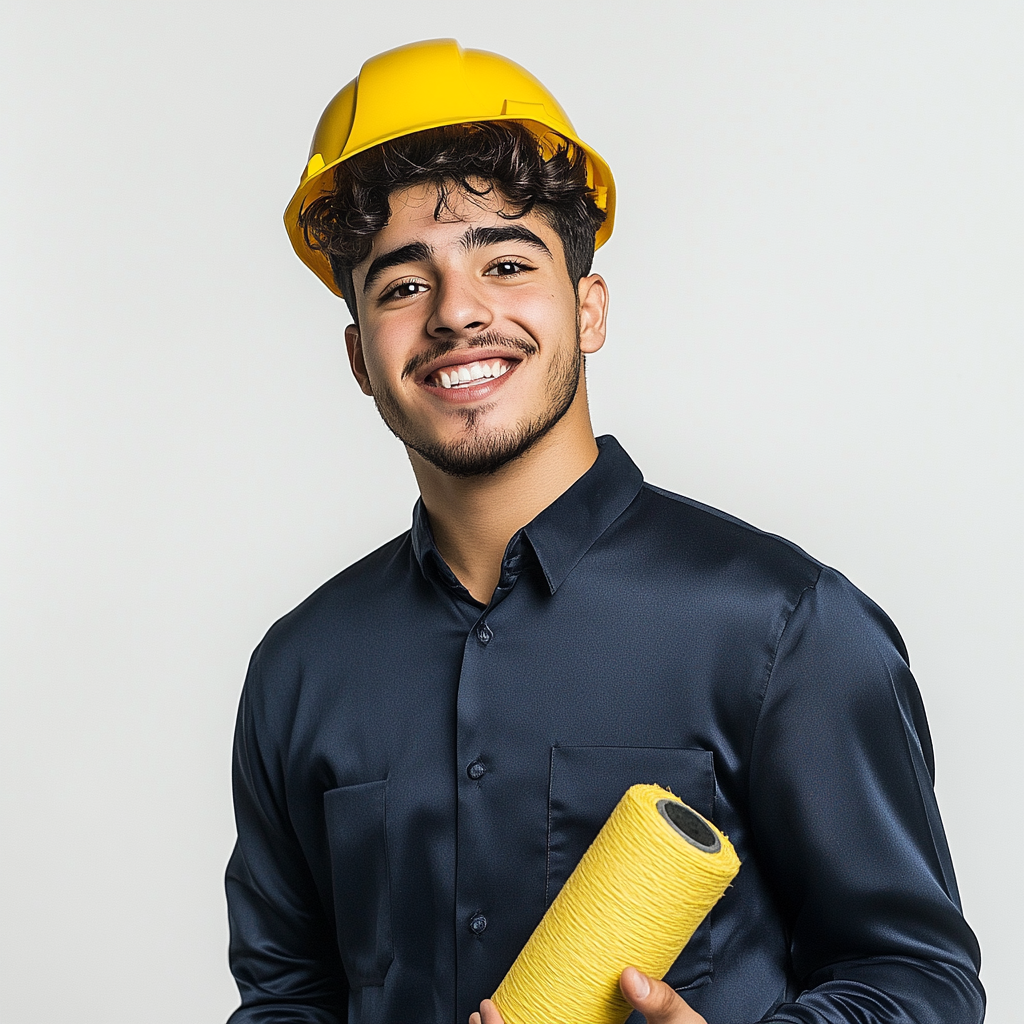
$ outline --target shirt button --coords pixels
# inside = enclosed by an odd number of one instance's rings
[[[469,764],[467,768],[467,773],[470,779],[477,780],[481,778],[486,772],[486,768],[484,764],[477,760]]]
[[[493,633],[487,624],[481,624],[476,631],[476,637],[481,644],[486,645],[490,641],[493,636]]]
[[[469,920],[469,928],[472,933],[479,936],[486,930],[487,924],[487,919],[483,914],[477,913]]]

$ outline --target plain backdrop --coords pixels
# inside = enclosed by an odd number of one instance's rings
[[[519,60],[557,94],[583,136],[609,160],[620,188],[617,229],[595,262],[613,291],[610,342],[589,364],[596,430],[615,433],[650,479],[786,536],[848,576],[889,611],[906,638],[931,721],[938,762],[937,787],[968,918],[981,938],[993,1024],[1020,1021],[1022,784],[1022,328],[1024,324],[1024,6],[1017,2],[542,2],[103,2],[3,1],[0,31],[0,264],[2,268],[2,821],[0,1011],[5,1024],[205,1024],[224,1020],[237,1000],[227,967],[222,872],[234,838],[228,777],[233,717],[248,656],[270,623],[344,566],[407,527],[416,490],[403,452],[350,379],[343,353],[344,307],[293,256],[280,223],[322,107],[370,55],[407,41],[445,35]]]

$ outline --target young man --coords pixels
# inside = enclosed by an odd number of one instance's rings
[[[611,233],[614,187],[605,163],[578,139],[557,102],[520,68],[495,56],[432,41],[371,59],[323,115],[304,176],[286,218],[297,252],[348,305],[354,321],[345,334],[354,377],[406,448],[421,492],[410,530],[334,578],[272,628],[253,656],[241,703],[234,758],[238,843],[228,870],[233,965],[243,1002],[231,1021],[327,1024],[501,1024],[489,997],[618,799],[633,782],[661,783],[730,835],[744,867],[662,983],[626,969],[620,987],[636,1010],[654,1023],[973,1024],[984,1016],[976,941],[963,919],[931,784],[932,756],[923,710],[898,633],[882,612],[839,575],[788,543],[691,501],[649,486],[614,438],[593,438],[582,361],[604,344],[608,287],[590,268],[594,247]]]

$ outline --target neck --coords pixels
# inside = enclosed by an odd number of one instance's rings
[[[438,550],[452,571],[475,599],[487,605],[500,578],[502,560],[510,538],[577,481],[593,464],[599,454],[585,403],[581,415],[572,408],[530,451],[493,474],[460,479],[445,474],[410,450],[410,457]]]

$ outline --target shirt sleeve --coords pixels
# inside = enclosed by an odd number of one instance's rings
[[[931,744],[920,695],[910,672],[902,640],[882,611],[838,574],[823,569],[816,586],[806,589],[785,626],[768,680],[752,747],[750,801],[754,845],[790,928],[790,952],[798,991],[762,1019],[777,1024],[980,1024],[984,1015],[984,995],[978,975],[980,956],[976,939],[963,918],[950,858],[934,794]]]
[[[229,1024],[345,1024],[347,1017],[347,982],[307,861],[288,817],[281,758],[264,755],[258,725],[259,688],[259,648],[253,655],[240,704],[234,744],[233,789],[238,839],[225,875],[230,927],[229,961],[241,995],[241,1005],[229,1019]]]

